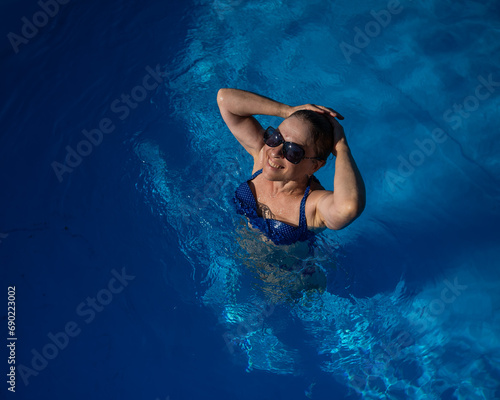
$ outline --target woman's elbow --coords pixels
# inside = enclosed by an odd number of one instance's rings
[[[363,197],[358,199],[358,200],[353,202],[349,207],[350,212],[355,215],[354,219],[355,218],[359,217],[365,209],[366,201],[365,197],[363,195]]]
[[[364,209],[366,201],[364,196],[356,196],[349,200],[342,202],[342,204],[337,206],[337,214],[339,214],[347,219],[351,219],[353,220],[360,216]]]
[[[220,88],[217,93],[217,102],[219,105],[223,102],[225,94],[227,93],[228,89],[224,88]]]
[[[344,204],[340,208],[336,208],[329,216],[326,220],[326,228],[334,230],[339,230],[344,228],[350,224],[356,219],[360,216],[363,211],[365,206],[364,202],[352,202]]]

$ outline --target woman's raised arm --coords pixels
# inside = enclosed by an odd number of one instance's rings
[[[334,191],[324,195],[318,200],[316,209],[317,215],[322,223],[328,228],[338,230],[343,228],[348,225],[360,215],[364,209],[366,201],[365,186],[361,176],[346,140],[343,128],[334,118],[330,118],[332,124],[334,128],[334,148],[332,152],[336,158],[335,164],[334,187]]]
[[[249,153],[256,158],[263,145],[263,128],[252,115],[266,115],[277,116],[283,118],[287,118],[290,114],[291,107],[287,105],[253,93],[237,89],[227,89],[223,88],[218,91],[217,102],[223,119],[230,130],[237,140],[245,149]]]

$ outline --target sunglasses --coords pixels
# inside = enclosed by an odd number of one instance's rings
[[[295,143],[285,141],[280,132],[276,129],[272,127],[268,127],[264,133],[264,142],[267,146],[272,147],[277,147],[282,144],[283,144],[282,152],[284,157],[293,164],[298,164],[303,159],[307,159],[324,160],[324,158],[316,157],[305,157],[305,151],[302,147]]]

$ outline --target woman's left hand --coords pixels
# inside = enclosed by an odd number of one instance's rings
[[[327,116],[333,128],[334,136],[334,143],[332,151],[332,153],[335,157],[337,154],[337,149],[341,146],[347,146],[347,142],[345,134],[344,129],[340,123],[334,118],[329,115]]]

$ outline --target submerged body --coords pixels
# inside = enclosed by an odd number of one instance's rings
[[[332,109],[310,104],[302,106],[292,107],[252,93],[234,89],[220,89],[217,98],[221,114],[230,131],[254,160],[251,178],[240,185],[235,194],[235,202],[238,213],[246,217],[250,226],[262,232],[268,240],[257,240],[243,236],[237,239],[243,251],[242,261],[262,279],[264,295],[274,303],[298,298],[304,290],[314,289],[322,291],[326,288],[326,276],[319,264],[314,244],[316,233],[325,229],[342,229],[360,215],[365,205],[364,185],[347,143],[343,129],[335,118],[344,118]],[[336,157],[334,182],[335,190],[331,191],[325,189],[314,176],[315,172],[325,165],[327,157],[332,153]],[[284,121],[276,129],[272,127],[264,129],[253,116],[258,114],[282,117]]]

